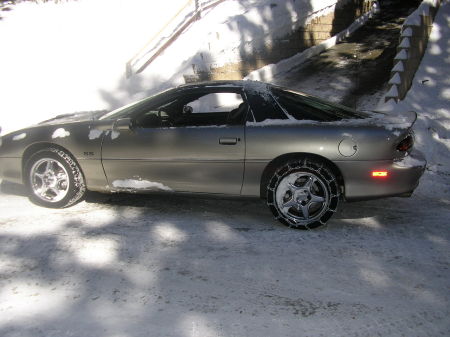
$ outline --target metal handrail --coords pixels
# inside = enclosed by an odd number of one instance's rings
[[[188,28],[192,23],[200,18],[203,11],[210,9],[214,7],[225,0],[189,0],[183,5],[171,19],[167,21],[159,31],[155,34],[150,39],[141,50],[134,55],[126,64],[126,77],[128,78],[133,75],[141,72],[152,62],[171,44],[180,36],[182,32]],[[189,8],[194,2],[194,10],[186,15],[185,19],[179,23],[174,32],[165,41],[162,37],[159,41],[155,41],[167,28],[177,20],[185,10]]]

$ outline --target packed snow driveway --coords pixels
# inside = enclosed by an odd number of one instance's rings
[[[140,196],[123,194],[92,196],[86,201],[65,210],[51,210],[31,205],[18,186],[2,182],[0,197],[0,335],[5,337],[72,336],[369,336],[436,336],[449,334],[450,298],[449,284],[450,234],[448,227],[450,212],[449,199],[433,199],[419,195],[406,199],[397,198],[341,205],[341,209],[323,229],[311,231],[297,231],[279,225],[259,200],[209,199],[169,194]]]

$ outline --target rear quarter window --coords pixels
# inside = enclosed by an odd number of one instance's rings
[[[362,116],[352,109],[344,106],[323,100],[319,98],[299,93],[296,93],[276,88],[272,88],[272,92],[280,107],[289,115],[298,120],[326,121],[325,122],[335,121],[352,118],[362,118]]]
[[[288,119],[284,112],[280,109],[278,105],[268,90],[267,92],[262,93],[254,92],[249,92],[247,97],[250,104],[254,119],[255,122],[261,122],[268,119],[275,120],[281,120]]]

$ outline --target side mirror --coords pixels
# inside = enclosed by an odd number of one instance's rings
[[[130,118],[122,118],[115,121],[114,125],[113,129],[120,131],[130,131],[132,128],[132,119]]]
[[[188,105],[184,105],[183,108],[183,114],[191,114],[193,112],[193,108],[192,107]]]

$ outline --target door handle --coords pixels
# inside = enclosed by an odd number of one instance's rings
[[[238,141],[240,141],[240,138],[224,137],[219,139],[219,144],[224,145],[233,145],[237,144]]]

